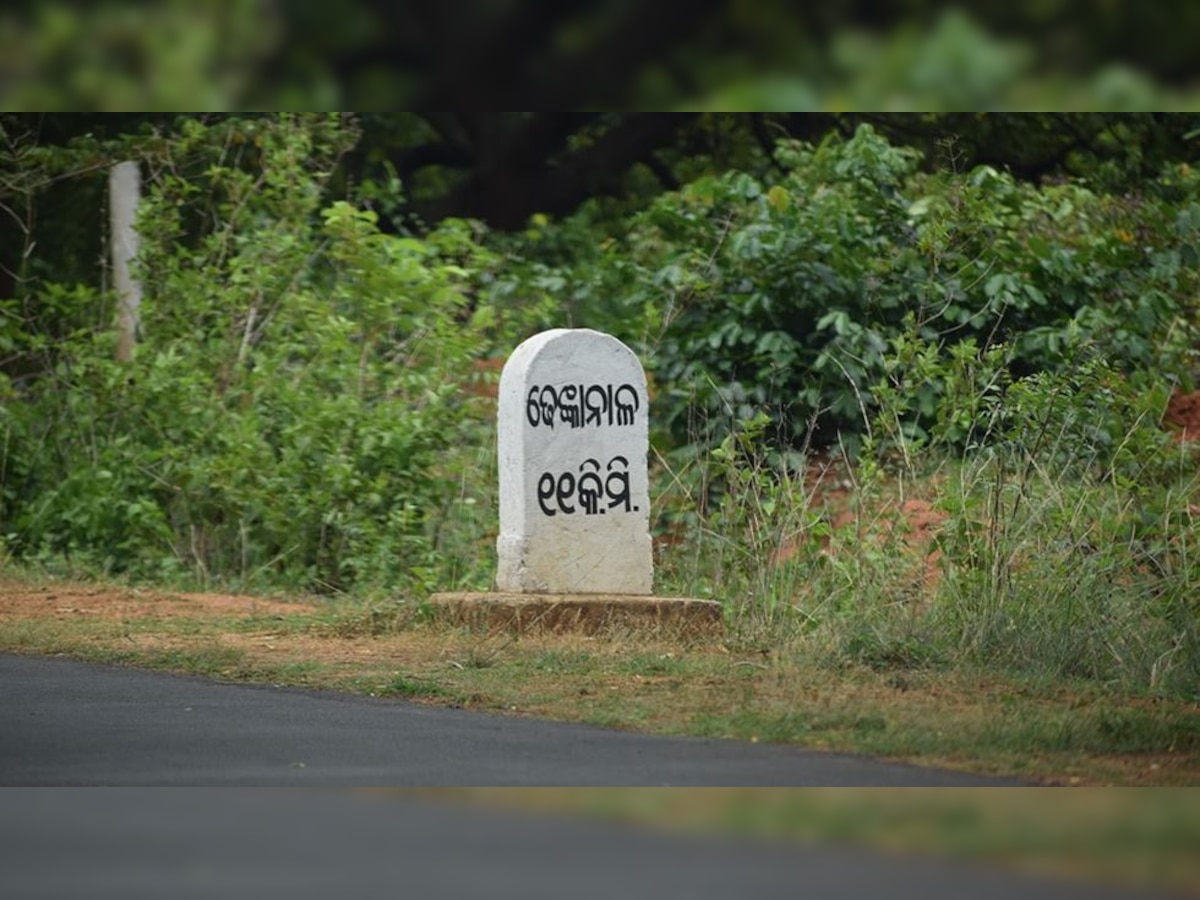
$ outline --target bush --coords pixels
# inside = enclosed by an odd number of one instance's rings
[[[954,143],[946,144],[947,170],[935,175],[918,173],[916,152],[891,145],[866,125],[850,139],[830,137],[818,146],[782,142],[776,156],[785,173],[769,180],[738,171],[700,178],[627,220],[623,240],[608,240],[559,268],[541,266],[540,279],[556,276],[561,292],[571,296],[572,321],[614,332],[640,349],[658,384],[657,415],[677,445],[698,441],[710,447],[761,411],[771,416],[773,441],[794,446],[844,441],[853,447],[881,403],[874,390],[889,382],[910,396],[901,426],[915,436],[952,415],[964,417],[952,386],[883,364],[900,340],[971,355],[1000,351],[1013,378],[1066,367],[1068,347],[1088,342],[1123,373],[1149,368],[1182,384],[1192,377],[1200,271],[1194,265],[1200,245],[1200,179],[1186,167],[1173,168],[1140,196],[1107,196],[1077,182],[1034,186],[985,166],[963,174],[953,169]]]
[[[4,416],[9,439],[4,459],[9,551],[28,557],[64,555],[110,571],[159,576],[189,573],[207,581],[285,583],[320,590],[406,585],[428,568],[437,513],[453,493],[447,450],[462,445],[473,420],[459,386],[475,348],[469,305],[474,279],[489,261],[465,223],[449,221],[422,240],[380,233],[373,212],[346,201],[324,203],[322,183],[354,136],[338,117],[279,117],[203,125],[193,119],[147,163],[154,173],[141,215],[144,338],[131,365],[114,362],[112,334],[82,330],[55,347],[55,363]],[[101,304],[99,293],[84,290],[80,302]]]
[[[663,532],[659,573],[667,591],[722,599],[733,643],[791,653],[837,666],[862,665],[877,669],[981,668],[1063,680],[1090,680],[1136,692],[1194,698],[1200,673],[1200,609],[1193,590],[1200,568],[1196,547],[1196,450],[1174,440],[1158,425],[1167,394],[1162,386],[1136,385],[1081,349],[1076,366],[1002,385],[979,369],[986,392],[968,403],[981,411],[987,437],[956,453],[900,433],[894,442],[869,440],[857,464],[839,475],[773,465],[763,415],[750,420],[713,450],[672,458],[657,484],[655,506]],[[918,353],[931,372],[969,392],[965,371],[979,366],[973,357],[948,358],[935,350]],[[900,420],[888,398],[882,402],[876,423]],[[889,352],[883,365],[893,367],[898,357]]]

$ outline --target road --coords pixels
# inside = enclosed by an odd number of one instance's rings
[[[389,786],[422,785],[952,785],[1003,784],[970,776],[785,747],[729,741],[644,736],[601,729],[329,693],[236,684],[73,661],[0,655],[0,894],[24,898],[252,898],[256,900],[395,895],[534,900],[688,897],[692,900],[870,897],[993,900],[1147,900],[1168,896],[1159,892],[1021,875],[1004,869],[854,848],[683,834],[520,810],[479,808]],[[330,790],[351,785],[377,785],[375,790]],[[274,785],[313,787],[278,791]]]
[[[1151,892],[1023,876],[1004,869],[978,867],[930,858],[887,855],[861,849],[709,836],[688,836],[597,821],[508,810],[475,808],[401,793],[240,789],[78,789],[0,790],[0,883],[7,898],[86,897],[90,900],[233,899],[302,900],[337,897],[440,897],[497,900],[664,900],[678,897],[693,900],[846,900],[884,896],[896,900],[1134,900],[1164,896]]]
[[[971,775],[776,745],[727,740],[643,735],[593,727],[334,693],[210,681],[199,678],[58,659],[0,655],[0,785],[187,786],[616,786],[962,786],[1006,783]]]

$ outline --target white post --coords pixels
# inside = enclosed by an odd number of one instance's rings
[[[130,265],[138,253],[139,239],[134,226],[140,195],[140,171],[137,162],[125,161],[111,167],[109,180],[111,236],[114,283],[117,295],[117,342],[116,359],[125,363],[132,360],[140,323],[141,284],[131,276]]]

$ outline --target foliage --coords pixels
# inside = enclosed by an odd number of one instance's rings
[[[7,107],[33,109],[227,109],[231,97],[245,93],[257,70],[284,32],[274,7],[258,0],[219,0],[204,10],[178,0],[148,6],[117,2],[86,6],[56,2],[40,4],[18,3],[6,11],[4,33],[0,43]]]
[[[663,531],[665,590],[722,598],[735,645],[791,649],[829,664],[893,671],[978,667],[1063,680],[1089,680],[1138,692],[1191,698],[1200,677],[1200,612],[1193,589],[1198,576],[1195,451],[1171,439],[1159,426],[1166,391],[1142,389],[1095,357],[1069,372],[1045,373],[1005,385],[984,377],[977,405],[992,433],[953,455],[938,428],[921,440],[899,433],[894,442],[868,442],[867,453],[843,477],[820,475],[812,460],[795,470],[773,464],[762,415],[750,421],[710,452],[699,452],[687,469],[669,468],[660,477],[656,505]],[[924,363],[948,377],[962,377],[963,362],[932,351]],[[900,420],[901,413],[884,406],[879,420]],[[694,522],[679,517],[679,508],[694,510]],[[941,426],[955,432],[953,418]]]
[[[984,165],[963,174],[954,170],[954,144],[945,145],[949,169],[933,176],[917,172],[918,157],[863,125],[850,141],[831,136],[817,146],[782,141],[777,158],[787,171],[771,180],[736,171],[698,179],[628,220],[626,235],[557,270],[579,322],[613,331],[639,347],[661,386],[657,413],[677,444],[698,440],[712,447],[738,423],[765,411],[772,417],[772,437],[784,444],[855,442],[884,401],[900,417],[897,426],[912,436],[940,426],[942,439],[963,442],[973,433],[968,385],[932,376],[923,360],[944,345],[963,368],[1002,361],[1012,378],[1066,366],[1070,348],[1087,344],[1125,374],[1152,368],[1163,377],[1187,384],[1192,376],[1199,277],[1194,262],[1200,242],[1197,178],[1187,166],[1171,167],[1152,191],[1122,196],[1098,193],[1079,181],[1034,187]]]
[[[621,0],[551,6],[524,0],[509,3],[465,2],[459,16],[430,16],[411,0],[382,5],[351,1],[334,7],[308,0],[279,4],[256,0],[223,0],[200,7],[174,0],[147,8],[130,0],[85,5],[58,0],[10,0],[0,35],[0,74],[6,108],[54,109],[176,108],[186,101],[199,108],[303,107],[456,109],[503,106],[519,96],[538,109],[666,108],[698,104],[721,109],[888,109],[1039,108],[1186,108],[1193,94],[1179,89],[1196,71],[1190,40],[1199,19],[1191,3],[1166,0],[1150,8],[1134,3],[1093,4],[1085,0],[961,0],[951,5],[915,0],[886,4],[852,3],[802,10],[786,0],[765,0],[750,6],[716,0],[648,6]],[[623,65],[610,64],[618,50]]]
[[[428,532],[448,490],[445,450],[461,442],[470,419],[458,383],[473,349],[473,329],[465,325],[473,278],[490,263],[466,224],[449,220],[424,240],[381,234],[374,213],[347,201],[324,202],[321,183],[355,136],[339,118],[286,117],[226,122],[213,128],[185,119],[180,134],[148,162],[154,174],[141,217],[144,339],[132,366],[112,361],[112,334],[83,330],[58,346],[54,368],[5,412],[5,482],[9,548],[26,556],[67,554],[111,571],[193,575],[219,580],[287,582],[321,590],[410,582],[430,563]],[[99,294],[80,289],[75,302],[99,305]]]

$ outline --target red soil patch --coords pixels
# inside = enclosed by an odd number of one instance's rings
[[[929,592],[936,586],[941,574],[939,563],[942,553],[940,549],[931,549],[933,542],[948,516],[926,499],[911,498],[898,502],[886,501],[865,512],[870,521],[861,523],[868,540],[884,541],[899,536],[904,558],[898,562],[922,566],[920,590]],[[812,507],[824,509],[826,521],[836,531],[852,528],[859,522],[860,511],[852,501],[853,481],[844,462],[832,458],[819,456],[813,459],[805,473],[805,488]],[[773,554],[772,564],[782,564],[794,557],[800,549],[795,545],[783,545]],[[822,537],[823,553],[832,553],[830,537]]]
[[[884,502],[870,512],[871,521],[865,540],[888,542],[899,549],[897,565],[913,567],[915,578],[914,590],[928,595],[936,588],[941,577],[940,561],[943,551],[932,546],[942,526],[948,518],[948,514],[936,508],[929,500],[911,498],[898,503]],[[831,517],[829,522],[835,530],[853,527],[858,520],[856,510],[846,507]],[[832,553],[830,539],[826,538],[824,553]],[[898,537],[899,544],[890,543]]]
[[[1170,398],[1164,418],[1164,425],[1175,433],[1176,439],[1182,442],[1200,441],[1200,390],[1187,393],[1177,392]]]

